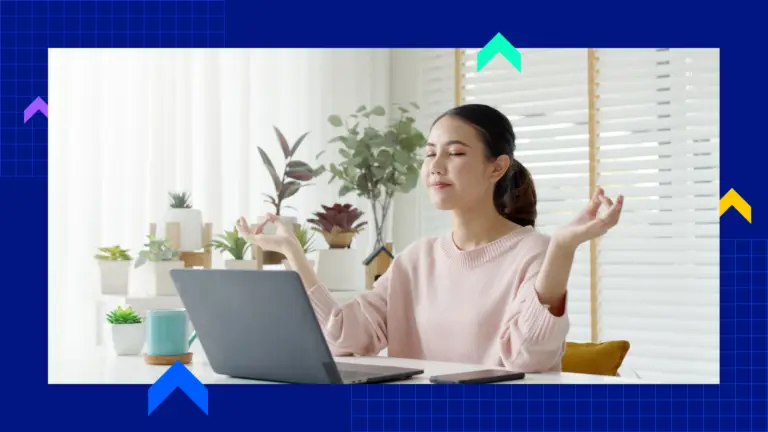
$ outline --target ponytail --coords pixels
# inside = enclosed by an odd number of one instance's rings
[[[504,177],[499,180],[495,186],[494,193],[494,203],[498,212],[508,220],[522,226],[530,226],[534,227],[537,214],[537,199],[534,182],[530,173],[523,165],[512,158],[512,162]]]

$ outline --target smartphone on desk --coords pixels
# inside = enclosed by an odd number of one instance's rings
[[[524,378],[525,374],[521,372],[487,369],[489,370],[483,370],[452,374],[434,376],[430,377],[430,382],[436,384],[481,384],[503,382],[520,380]]]

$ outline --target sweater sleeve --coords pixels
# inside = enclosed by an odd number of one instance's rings
[[[561,370],[561,362],[565,347],[566,338],[570,327],[568,315],[567,300],[567,291],[565,300],[566,304],[564,312],[561,316],[556,316],[551,313],[548,306],[542,304],[536,291],[535,285],[541,260],[539,258],[524,277],[510,308],[510,312],[502,330],[500,338],[501,350],[501,361],[507,369],[531,373]]]
[[[371,290],[363,292],[354,299],[341,306],[334,300],[329,290],[321,283],[309,289],[309,297],[316,316],[331,350],[333,356],[358,355],[375,355],[387,346],[387,315],[389,286],[391,282],[393,269],[393,264],[375,283]]]

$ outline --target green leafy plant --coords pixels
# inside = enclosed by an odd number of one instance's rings
[[[376,249],[384,244],[382,232],[395,193],[407,193],[414,189],[418,183],[422,158],[421,151],[425,146],[426,137],[415,126],[415,118],[410,115],[410,108],[419,109],[418,104],[412,103],[408,107],[398,106],[399,116],[393,121],[386,121],[387,111],[379,105],[369,108],[363,105],[345,119],[338,115],[330,115],[327,120],[332,126],[342,129],[342,133],[329,142],[342,144],[337,151],[342,158],[342,162],[329,164],[328,170],[332,176],[329,182],[340,181],[339,196],[343,197],[353,191],[360,197],[367,199],[371,204],[376,233]],[[381,117],[386,126],[380,128],[374,127],[372,121]]]
[[[148,242],[144,244],[145,250],[140,251],[134,267],[137,268],[143,265],[147,262],[156,262],[177,260],[180,255],[178,251],[172,249],[170,245],[166,240],[158,239],[152,235],[147,235]]]
[[[102,247],[97,249],[102,253],[94,255],[97,260],[113,261],[129,261],[133,259],[129,252],[129,250],[121,248],[118,244],[110,247]]]
[[[246,239],[240,236],[236,227],[231,231],[224,231],[224,234],[219,234],[212,242],[210,246],[222,253],[227,253],[232,256],[233,259],[237,260],[241,260],[245,259],[245,256],[251,245]]]
[[[308,219],[307,222],[312,225],[312,229],[322,234],[331,248],[348,248],[354,237],[367,225],[368,221],[363,221],[357,222],[365,213],[349,204],[343,204],[337,203],[332,206],[321,205],[324,211],[319,211],[314,213],[315,218]]]
[[[169,204],[170,208],[181,209],[188,209],[192,208],[191,200],[191,195],[187,192],[169,192]]]
[[[295,234],[305,254],[307,254],[315,251],[314,244],[314,232],[305,224],[300,226],[295,223],[294,228]]]
[[[139,324],[143,322],[143,320],[131,306],[129,306],[125,309],[118,305],[114,310],[110,311],[106,316],[107,321],[111,324]]]
[[[284,206],[285,200],[295,195],[306,183],[319,175],[324,171],[323,167],[317,168],[313,168],[305,162],[294,159],[295,153],[308,134],[308,132],[302,134],[290,147],[287,140],[283,134],[278,128],[273,126],[276,135],[280,145],[284,158],[285,165],[282,174],[278,174],[275,166],[265,151],[260,146],[258,149],[262,160],[272,179],[275,190],[275,195],[264,194],[267,199],[266,202],[272,205],[275,210],[275,214],[279,216]]]

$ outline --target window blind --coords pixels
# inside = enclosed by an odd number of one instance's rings
[[[666,382],[717,382],[719,378],[719,55],[718,49],[600,49],[595,51],[597,127],[597,182],[611,195],[625,193],[626,203],[620,224],[598,243],[599,307],[599,340],[625,339],[631,342],[630,354],[623,363],[644,378]]]

